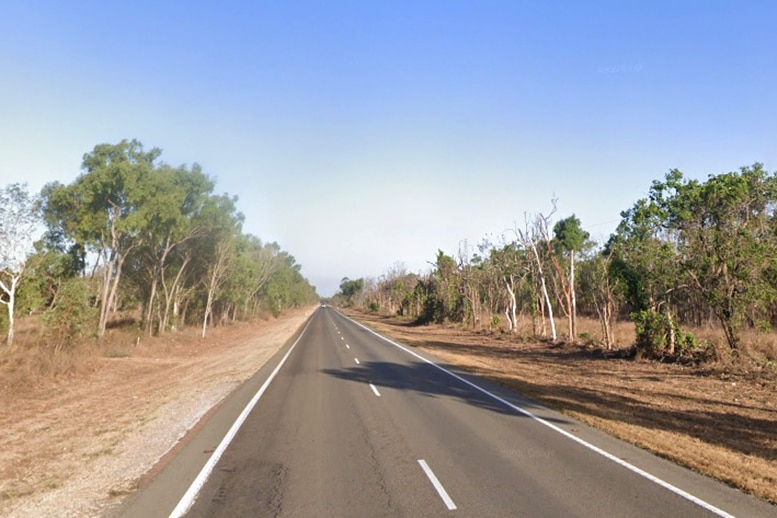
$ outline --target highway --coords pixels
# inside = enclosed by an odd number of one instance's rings
[[[489,382],[467,374],[405,346],[383,338],[331,308],[321,308],[313,314],[303,331],[253,378],[224,403],[153,480],[119,510],[118,516],[252,517],[257,516],[321,517],[444,516],[512,517],[517,516],[627,516],[631,517],[776,516],[774,507],[617,440]]]

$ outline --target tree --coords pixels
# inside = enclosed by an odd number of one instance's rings
[[[37,232],[39,223],[39,202],[37,196],[33,196],[28,193],[26,185],[17,183],[9,185],[0,191],[0,288],[2,292],[1,303],[7,306],[9,324],[6,342],[8,346],[12,346],[14,338],[14,315],[16,292],[20,282],[25,274],[25,267],[28,258],[34,251],[34,238]]]
[[[202,331],[202,337],[205,338],[207,325],[213,314],[213,308],[220,290],[228,278],[229,271],[236,259],[237,241],[241,233],[243,215],[237,211],[236,206],[237,197],[231,197],[225,194],[220,196],[211,196],[204,207],[201,216],[206,225],[203,237],[197,242],[198,277],[205,291],[205,300],[203,312]]]
[[[294,256],[282,251],[278,256],[278,265],[263,289],[264,294],[270,309],[274,315],[280,314],[283,310],[313,303],[318,299],[315,289],[300,273],[301,265],[297,264]]]
[[[137,267],[143,269],[148,279],[143,288],[146,298],[145,326],[149,335],[153,333],[154,312],[160,286],[162,299],[158,313],[158,332],[166,331],[172,304],[172,297],[185,270],[190,263],[191,256],[182,251],[182,245],[200,235],[204,226],[194,217],[201,211],[206,199],[212,192],[214,185],[197,164],[190,169],[184,166],[176,168],[163,164],[150,175],[149,180],[153,185],[154,195],[148,199],[147,216],[147,223],[142,233],[143,245],[135,250],[138,256]]]
[[[490,249],[489,264],[498,277],[507,294],[504,304],[504,313],[507,319],[510,332],[517,332],[517,326],[518,296],[526,280],[529,270],[527,263],[527,254],[517,241],[505,244],[499,248]]]
[[[652,191],[657,202],[665,206],[668,214],[668,225],[678,233],[681,264],[694,289],[698,291],[720,321],[730,348],[737,349],[740,341],[739,332],[745,312],[754,305],[762,305],[774,297],[775,290],[764,274],[770,269],[777,250],[774,228],[777,200],[777,178],[764,170],[762,164],[757,163],[739,171],[709,177],[706,182],[682,181],[682,174],[675,169],[668,175],[665,183],[654,183]]]
[[[534,278],[538,280],[540,295],[540,307],[546,308],[548,315],[551,328],[551,339],[555,343],[557,339],[557,334],[556,330],[552,304],[547,287],[545,276],[543,269],[543,258],[539,251],[538,244],[549,240],[547,227],[550,216],[545,216],[540,212],[530,226],[528,214],[525,217],[525,230],[523,231],[516,229],[516,233],[524,249],[530,250],[533,260],[533,266],[537,268],[533,270]]]
[[[674,354],[676,325],[675,316],[678,305],[677,294],[687,288],[680,266],[677,233],[667,225],[669,215],[665,206],[654,197],[640,199],[629,209],[621,213],[622,219],[615,233],[605,246],[605,254],[612,258],[607,272],[623,287],[626,306],[637,331],[637,348],[652,355]]]
[[[349,306],[354,304],[354,299],[361,294],[364,287],[364,279],[362,278],[352,280],[345,276],[341,281],[340,286],[340,292],[345,300],[345,304]]]
[[[568,289],[566,293],[568,303],[569,333],[570,340],[574,342],[577,336],[577,310],[575,284],[575,254],[581,251],[586,242],[591,235],[582,229],[580,221],[573,213],[573,215],[556,223],[554,227],[554,238],[561,250],[567,252],[569,259],[569,270]]]
[[[616,295],[618,291],[618,282],[610,272],[612,256],[612,251],[601,250],[581,263],[580,274],[580,286],[583,300],[593,306],[601,326],[604,346],[607,350],[611,350],[615,343],[615,338],[612,324],[612,320],[616,314],[618,299]]]
[[[98,144],[91,152],[84,155],[81,174],[72,185],[51,184],[46,187],[45,218],[49,226],[61,229],[69,239],[98,255],[95,271],[99,268],[101,278],[100,313],[97,333],[100,337],[104,335],[109,314],[114,309],[123,265],[129,254],[143,242],[143,232],[148,224],[148,200],[157,194],[154,184],[148,180],[162,151],[156,148],[146,152],[137,140],[123,140],[116,145]]]
[[[721,324],[730,350],[739,348],[739,332],[746,315],[765,310],[777,293],[769,275],[774,271],[773,259],[777,251],[776,227],[777,179],[763,170],[761,163],[735,172],[709,176],[706,182],[685,179],[679,170],[671,170],[662,181],[653,181],[648,198],[638,200],[630,210],[624,212],[617,232],[607,245],[614,253],[611,268],[623,281],[638,329],[655,336],[660,346],[673,355],[678,329],[675,317],[677,309],[694,299],[705,304]],[[687,294],[680,300],[674,295],[681,290]]]

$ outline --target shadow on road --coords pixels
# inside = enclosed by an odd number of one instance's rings
[[[408,364],[402,364],[390,362],[364,362],[357,366],[340,369],[323,369],[324,373],[341,379],[365,384],[371,383],[375,386],[415,392],[431,398],[451,398],[491,411],[507,415],[528,417],[494,398],[451,376],[433,365],[423,362],[412,362]],[[542,407],[524,398],[520,398],[520,402],[514,404],[528,411]],[[442,365],[443,367],[459,376],[466,378],[466,374],[450,366]],[[571,424],[566,419],[542,418],[549,422]],[[488,385],[485,380],[477,386]],[[491,387],[482,387],[491,392]]]

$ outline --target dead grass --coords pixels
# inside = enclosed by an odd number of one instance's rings
[[[191,417],[187,415],[170,422],[165,421],[174,404],[187,411],[200,412],[200,401],[229,390],[256,371],[294,331],[310,311],[309,307],[269,321],[259,320],[220,327],[209,331],[207,339],[201,339],[198,330],[190,329],[156,338],[142,336],[132,324],[110,329],[103,341],[82,344],[55,351],[44,343],[34,343],[34,326],[12,348],[0,350],[0,445],[0,516],[52,516],[49,507],[34,507],[52,504],[48,495],[60,492],[69,509],[85,509],[111,494],[122,495],[131,490],[135,479],[125,480],[129,472],[143,468],[142,463],[126,456],[153,456],[152,448],[126,448],[127,444],[158,420],[163,421],[152,429],[164,437],[165,429],[180,426]],[[95,515],[83,510],[72,515]],[[160,447],[170,448],[172,443]]]
[[[0,380],[2,391],[12,394],[23,394],[36,389],[53,380],[64,379],[86,375],[95,369],[99,360],[100,352],[94,349],[81,346],[72,349],[56,351],[40,346],[18,347],[0,352]]]
[[[516,335],[493,331],[477,331],[448,326],[413,326],[399,319],[371,314],[358,314],[359,318],[386,334],[427,351],[445,361],[492,380],[627,441],[773,503],[777,503],[777,372],[766,364],[768,355],[774,354],[774,338],[755,334],[745,336],[747,357],[696,366],[609,357],[596,347],[600,333],[597,322],[581,318],[580,331],[589,335],[582,345],[554,345],[527,339],[531,329],[521,328]],[[633,324],[619,323],[616,332],[622,344],[633,341]],[[698,338],[719,340],[712,329],[695,331]],[[558,330],[560,338],[567,332],[562,325]]]

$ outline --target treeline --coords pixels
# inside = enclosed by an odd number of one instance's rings
[[[275,243],[267,243],[242,231],[243,216],[236,208],[237,197],[214,193],[214,183],[198,165],[174,167],[160,161],[160,149],[146,150],[136,139],[115,144],[100,144],[84,156],[81,175],[71,184],[48,183],[38,195],[31,195],[22,184],[11,184],[0,192],[0,301],[8,307],[1,324],[7,329],[7,344],[13,343],[15,314],[41,313],[48,343],[59,348],[81,335],[103,336],[112,319],[132,313],[147,334],[162,334],[190,324],[201,326],[203,337],[209,326],[239,319],[248,319],[264,310],[277,315],[285,309],[317,302],[316,289],[301,275],[299,263]],[[36,229],[45,226],[43,238],[35,242]]]
[[[407,272],[399,265],[377,279],[344,280],[334,302],[407,315],[419,323],[452,322],[484,327],[503,324],[508,330],[515,331],[519,317],[531,318],[533,335],[557,341],[557,320],[566,322],[566,341],[577,341],[577,314],[599,319],[603,347],[614,348],[613,322],[628,319],[636,325],[636,350],[655,357],[675,356],[715,348],[716,344],[700,344],[686,328],[713,324],[722,329],[724,347],[733,352],[741,349],[743,331],[770,332],[777,322],[777,178],[758,163],[731,173],[709,176],[706,181],[687,180],[675,169],[651,185],[648,196],[621,213],[621,224],[605,244],[594,244],[575,215],[554,222],[555,208],[547,214],[527,215],[523,225],[496,241],[484,240],[472,254],[466,244],[455,256],[439,251],[430,273],[422,275]]]

